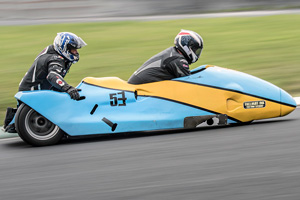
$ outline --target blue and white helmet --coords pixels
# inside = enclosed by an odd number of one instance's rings
[[[185,57],[189,63],[193,63],[197,61],[201,54],[203,47],[203,40],[201,36],[195,32],[194,31],[186,30],[181,30],[175,38],[174,42],[175,46]]]
[[[54,49],[62,56],[66,59],[73,63],[75,63],[79,61],[79,53],[75,54],[73,54],[69,51],[72,49],[79,49],[87,45],[81,38],[74,34],[69,32],[61,32],[56,34],[58,35],[55,37],[53,45],[54,45]]]

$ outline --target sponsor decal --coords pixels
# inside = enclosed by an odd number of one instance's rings
[[[181,65],[186,68],[189,68],[189,66],[185,64]]]
[[[62,56],[58,55],[54,55],[53,58],[56,59],[64,59]]]
[[[244,109],[260,108],[264,108],[266,106],[266,102],[263,100],[259,101],[254,101],[244,102]]]
[[[56,82],[58,85],[62,87],[63,85],[64,87],[64,83],[61,79],[57,79]]]

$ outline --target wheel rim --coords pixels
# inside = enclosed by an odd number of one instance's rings
[[[54,124],[38,113],[32,109],[26,114],[25,121],[25,127],[28,133],[34,138],[40,140],[47,140],[53,137],[58,133],[59,129],[59,127]]]

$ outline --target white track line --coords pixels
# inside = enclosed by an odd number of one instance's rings
[[[16,137],[2,138],[1,137],[0,142],[14,140],[19,140],[20,139],[17,135]]]

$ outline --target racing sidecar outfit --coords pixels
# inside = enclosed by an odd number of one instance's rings
[[[50,90],[55,88],[61,91],[64,91],[63,86],[67,85],[63,78],[66,74],[70,68],[72,63],[68,61],[57,53],[54,49],[53,45],[49,45],[39,54],[30,68],[21,81],[19,87],[19,91],[46,90]]]
[[[187,60],[183,55],[179,53],[175,47],[170,47],[165,50],[159,53],[151,58],[142,65],[139,69],[135,71],[129,79],[127,83],[134,84],[140,84],[160,81],[165,80],[171,80],[171,79],[185,76],[190,75],[189,65]]]

